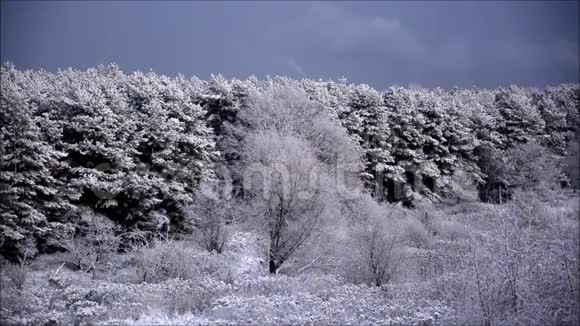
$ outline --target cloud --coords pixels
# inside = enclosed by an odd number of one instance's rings
[[[505,40],[496,42],[497,54],[502,61],[513,64],[521,68],[528,69],[540,66],[548,66],[559,65],[573,67],[577,69],[579,66],[579,50],[578,43],[564,40],[556,40],[543,43],[539,43],[523,42],[514,40],[506,41]]]
[[[502,31],[500,26],[495,26],[488,31],[480,31],[470,26],[462,26],[465,30],[450,31],[444,34],[438,32],[428,33],[424,29],[428,25],[404,16],[390,16],[388,11],[377,8],[373,14],[368,11],[348,11],[346,5],[336,2],[316,2],[305,5],[306,12],[302,12],[300,20],[286,29],[269,31],[268,38],[272,40],[275,55],[282,57],[282,63],[297,75],[324,78],[335,78],[339,75],[347,75],[350,80],[370,83],[379,88],[396,83],[403,85],[418,81],[424,86],[480,85],[486,87],[494,86],[501,80],[527,85],[542,83],[555,83],[561,80],[572,80],[578,76],[578,42],[574,40],[548,40],[528,34],[516,34]],[[303,70],[302,63],[308,63],[308,74]],[[513,35],[513,39],[500,39],[506,35]]]
[[[441,43],[435,48],[432,51],[437,59],[440,66],[446,69],[453,69],[453,68],[466,71],[470,69],[473,65],[472,52],[468,45],[465,41],[457,40],[448,40]]]
[[[309,18],[309,23],[312,33],[312,37],[323,46],[326,46],[335,51],[342,52],[362,52],[393,56],[424,56],[428,49],[411,33],[404,29],[399,20],[377,16],[371,17],[356,16],[331,3],[313,3],[310,9]]]
[[[288,57],[287,59],[287,63],[292,69],[298,73],[303,77],[307,76],[306,75],[301,65],[299,65],[293,57]]]
[[[579,61],[580,54],[578,42],[574,42],[563,40],[555,41],[552,45],[554,59],[558,62],[563,64],[572,65],[577,68],[580,66]]]
[[[467,76],[474,74],[482,69],[488,69],[498,63],[507,71],[523,70],[540,73],[558,66],[567,69],[579,69],[578,59],[579,55],[578,42],[562,40],[546,41],[535,41],[519,39],[501,41],[458,38],[451,35],[445,39],[433,40],[427,39],[416,33],[397,18],[377,16],[363,16],[347,11],[338,4],[329,2],[316,2],[311,5],[306,21],[309,29],[308,37],[314,42],[310,45],[328,52],[362,61],[367,60],[375,60],[385,66],[396,68],[403,66],[420,74],[441,73],[460,74]]]
[[[397,64],[414,65],[415,69],[426,71],[449,69],[467,71],[472,64],[470,49],[463,41],[450,39],[437,42],[429,42],[413,32],[398,19],[378,16],[365,17],[348,12],[335,4],[326,2],[312,4],[307,20],[314,43],[323,48],[339,54],[355,57],[367,57],[371,56]]]

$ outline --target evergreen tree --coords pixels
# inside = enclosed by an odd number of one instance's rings
[[[60,213],[68,206],[62,195],[63,184],[57,177],[60,171],[60,161],[65,154],[52,146],[50,142],[52,137],[58,137],[58,124],[52,120],[49,113],[42,113],[38,105],[28,99],[26,88],[34,85],[29,80],[30,75],[15,70],[11,64],[1,68],[0,127],[0,250],[3,255],[14,254],[20,242],[30,235],[37,237],[47,236],[54,226],[50,213]]]
[[[513,146],[518,143],[524,143],[533,138],[541,135],[545,126],[538,109],[534,104],[533,99],[533,94],[537,91],[524,89],[514,86],[507,89],[500,89],[496,95],[495,101],[495,105],[498,110],[499,116],[497,122],[497,130],[503,138],[502,144],[498,144],[502,150]]]

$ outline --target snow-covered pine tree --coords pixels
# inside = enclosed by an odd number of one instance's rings
[[[201,180],[214,178],[213,164],[217,159],[219,154],[216,150],[213,132],[206,122],[206,111],[196,103],[200,94],[195,93],[196,88],[182,88],[186,84],[182,80],[149,74],[136,73],[128,77],[127,83],[129,100],[132,105],[131,119],[137,123],[137,134],[140,140],[137,149],[139,155],[134,158],[143,169],[138,169],[134,179],[129,178],[124,195],[136,204],[128,215],[143,218],[148,222],[155,212],[165,213],[172,225],[179,227],[185,220],[180,208],[192,201],[194,192]]]
[[[413,177],[410,173],[419,169],[425,164],[425,158],[423,150],[425,139],[423,134],[426,121],[424,116],[418,111],[418,100],[420,96],[420,90],[412,90],[396,87],[398,88],[391,88],[383,94],[383,101],[388,110],[388,116],[387,118],[391,132],[391,154],[394,159],[393,163],[387,166],[385,175],[388,180],[389,186],[389,200],[393,201],[398,201],[401,194],[399,188],[409,181],[414,184]],[[429,167],[435,167],[432,163]]]
[[[349,105],[352,111],[349,118],[353,121],[360,121],[360,125],[353,129],[352,132],[357,134],[362,142],[360,144],[364,154],[365,170],[366,174],[365,185],[378,200],[382,200],[386,197],[385,188],[385,172],[395,161],[391,154],[391,145],[389,141],[390,135],[390,130],[388,122],[387,108],[383,104],[381,94],[367,85],[363,84],[352,87]]]
[[[541,92],[536,93],[534,99],[543,119],[545,123],[545,139],[541,142],[562,156],[568,143],[573,138],[579,127],[580,121],[580,89],[577,85],[569,84],[565,84],[555,87],[548,87]]]
[[[541,137],[545,124],[538,109],[534,104],[533,99],[533,94],[538,91],[534,89],[526,89],[515,86],[513,86],[508,89],[499,89],[495,99],[495,105],[499,113],[497,131],[504,137],[505,141],[500,146],[501,149],[506,149],[512,147],[518,143],[524,143],[532,138]]]
[[[60,161],[65,154],[52,146],[51,139],[59,136],[58,123],[52,119],[51,114],[43,111],[29,94],[36,92],[33,73],[16,71],[13,65],[3,65],[1,69],[0,124],[0,254],[13,258],[19,247],[19,243],[29,236],[47,238],[53,227],[57,227],[51,218],[51,214],[60,213],[68,207],[62,195],[63,184],[57,177],[60,172]]]

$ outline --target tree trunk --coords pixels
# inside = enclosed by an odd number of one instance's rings
[[[270,274],[276,274],[277,268],[276,264],[272,255],[270,255],[269,262],[269,270]]]

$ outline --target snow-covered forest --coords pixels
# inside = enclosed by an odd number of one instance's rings
[[[38,324],[418,324],[422,325],[449,324],[580,324],[579,150],[580,132],[580,85],[566,84],[545,88],[435,89],[394,87],[383,90],[342,80],[246,79],[168,77],[151,72],[126,74],[113,64],[81,71],[69,69],[57,72],[19,70],[10,63],[1,67],[0,126],[0,185],[1,323],[9,325]]]

